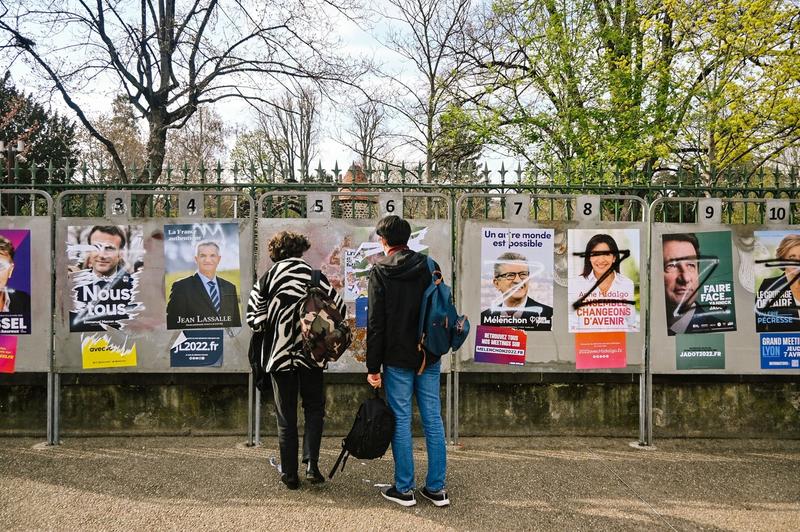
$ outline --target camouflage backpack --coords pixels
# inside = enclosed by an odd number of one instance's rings
[[[304,354],[315,363],[338,360],[351,343],[351,331],[344,318],[338,310],[335,303],[321,287],[320,282],[321,272],[317,270],[312,270],[311,282],[307,287],[307,294],[298,304],[298,310]]]

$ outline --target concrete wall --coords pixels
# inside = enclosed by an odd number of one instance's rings
[[[246,434],[247,418],[247,375],[93,375],[62,375],[61,414],[61,436],[110,434]],[[460,379],[460,436],[499,435],[590,435],[638,437],[638,376],[582,374],[503,374],[461,374]],[[793,376],[772,376],[768,381],[762,377],[657,376],[654,381],[654,437],[725,437],[800,438],[800,382]],[[0,435],[44,435],[46,423],[46,380],[42,374],[0,375]],[[359,402],[369,394],[364,375],[328,374],[326,392],[328,407],[326,434],[343,436],[349,429]],[[275,418],[269,396],[262,404],[262,435],[275,434]]]

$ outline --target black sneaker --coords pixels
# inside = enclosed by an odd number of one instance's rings
[[[423,487],[420,491],[420,494],[425,498],[432,502],[435,506],[440,507],[449,506],[450,502],[447,493],[444,489],[437,492],[432,492],[427,489],[427,487]]]
[[[388,500],[389,500],[406,507],[414,506],[416,503],[415,495],[413,490],[403,493],[398,491],[394,485],[381,491],[382,496]]]

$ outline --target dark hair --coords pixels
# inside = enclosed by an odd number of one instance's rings
[[[686,242],[691,243],[695,251],[695,255],[699,257],[700,253],[700,247],[699,242],[695,234],[691,233],[677,233],[675,234],[666,234],[662,235],[662,250],[664,244],[671,241],[678,242]]]
[[[5,237],[0,235],[0,253],[5,253],[10,257],[12,264],[14,261],[14,256],[15,250],[13,245],[10,240]]]
[[[590,260],[592,250],[593,251],[594,247],[601,243],[605,243],[609,248],[610,252],[614,255],[615,259],[613,267],[614,271],[618,273],[620,272],[619,258],[619,249],[614,239],[609,234],[596,234],[590,238],[585,247],[583,273],[581,274],[585,279],[592,271],[592,266]]]
[[[406,245],[409,239],[411,234],[411,229],[410,225],[406,220],[395,215],[391,215],[385,217],[379,221],[376,227],[376,234],[384,238],[389,246]]]
[[[107,226],[94,226],[90,231],[87,239],[87,243],[91,243],[91,239],[92,235],[96,232],[100,232],[112,235],[117,236],[121,239],[121,248],[125,248],[127,241],[126,237],[123,231],[117,226],[113,225]]]
[[[289,231],[281,231],[273,236],[268,244],[268,249],[270,258],[274,263],[288,258],[300,258],[311,246],[307,237],[302,234]]]

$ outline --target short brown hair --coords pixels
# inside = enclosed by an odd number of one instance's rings
[[[269,256],[274,263],[291,257],[298,258],[302,257],[303,253],[311,247],[309,240],[305,235],[289,231],[281,231],[273,236],[268,244]]]
[[[13,245],[10,240],[3,236],[0,236],[0,253],[4,253],[8,255],[12,263],[14,262],[14,256],[15,250]]]

